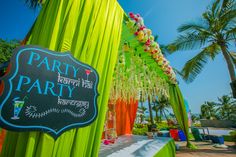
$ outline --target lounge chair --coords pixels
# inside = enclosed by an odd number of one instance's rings
[[[191,131],[195,139],[195,141],[199,141],[210,140],[209,135],[210,137],[209,132],[208,128],[204,127],[191,127]],[[203,134],[200,133],[199,129],[202,129],[203,130]],[[206,133],[205,131],[206,129]]]
[[[224,140],[223,136],[219,135],[210,135],[209,132],[208,128],[204,127],[191,127],[191,130],[193,135],[195,139],[195,141],[199,141],[210,140],[213,142],[211,143],[224,144]],[[200,133],[199,129],[203,129],[203,134]],[[207,134],[206,135],[205,129],[207,130]]]

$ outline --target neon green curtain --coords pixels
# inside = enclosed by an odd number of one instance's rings
[[[175,147],[175,143],[174,140],[169,141],[157,154],[156,153],[154,157],[175,157],[176,155]]]
[[[171,84],[169,85],[170,103],[171,105],[174,113],[178,122],[180,126],[180,127],[183,131],[186,136],[187,140],[187,147],[193,148],[194,150],[195,146],[190,143],[189,136],[189,132],[188,119],[185,105],[184,104],[184,100],[181,92],[178,85]]]
[[[98,90],[100,95],[98,98],[98,119],[89,126],[78,129],[72,129],[64,133],[55,142],[52,137],[45,133],[35,132],[15,133],[17,132],[8,132],[6,137],[1,155],[3,157],[59,157],[80,157],[84,156],[88,157],[93,156],[98,156],[101,139],[110,89],[115,63],[116,63],[121,32],[123,17],[123,11],[116,0],[47,0],[43,5],[41,12],[34,25],[27,44],[37,45],[57,51],[69,51],[73,54],[75,58],[92,66],[99,72],[100,80]]]

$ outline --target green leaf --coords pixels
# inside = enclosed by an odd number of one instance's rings
[[[220,52],[219,46],[216,44],[214,43],[205,48],[199,53],[194,57],[187,62],[184,66],[181,73],[183,74],[183,79],[187,82],[192,82],[196,77],[202,70],[205,64],[207,63],[209,55],[212,59]]]
[[[191,33],[184,33],[186,34],[179,35],[175,41],[168,46],[169,48],[171,47],[175,49],[173,50],[190,50],[194,49],[199,48],[204,45],[205,45],[208,37],[207,35]]]
[[[200,53],[190,60],[185,64],[183,70],[182,68],[183,78],[186,82],[192,82],[196,77],[202,70],[203,66],[207,63],[207,58],[204,51]]]
[[[5,62],[9,61],[12,55],[13,50],[18,46],[20,45],[19,42],[20,41],[15,40],[7,41],[0,38],[0,64]]]
[[[208,27],[200,23],[196,23],[190,22],[192,23],[188,23],[181,25],[178,29],[177,28],[178,32],[182,32],[186,31],[197,32],[195,31],[200,32],[205,32],[210,34],[211,33],[207,31]]]
[[[234,27],[230,28],[228,31],[227,29],[226,36],[226,37],[228,41],[232,40],[236,40],[236,27]]]
[[[221,52],[220,46],[218,44],[214,43],[205,48],[205,52],[206,51],[208,56],[210,56],[213,61],[215,57],[215,56]]]

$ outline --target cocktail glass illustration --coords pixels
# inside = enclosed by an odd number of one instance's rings
[[[19,114],[21,110],[24,105],[24,101],[20,101],[16,100],[16,102],[15,100],[13,106],[14,104],[14,116],[10,118],[14,120],[19,119]]]
[[[86,69],[85,72],[87,76],[87,81],[88,79],[88,77],[91,72],[91,70]]]

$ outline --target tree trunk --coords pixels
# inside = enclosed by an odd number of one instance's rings
[[[230,120],[230,110],[228,108],[227,113],[227,120]]]
[[[143,102],[141,100],[141,106],[143,114],[146,114],[144,112],[146,111],[143,111]],[[143,117],[142,114],[140,118],[142,119],[140,119],[142,124],[143,120]]]
[[[143,113],[144,115],[145,113],[145,111],[143,111],[143,106],[142,95],[142,91],[140,94],[141,106]],[[143,122],[143,117],[144,119],[143,115],[140,115],[140,120],[142,124]]]
[[[221,49],[224,57],[226,61],[228,68],[231,80],[232,81],[236,80],[234,66],[231,59],[229,55],[229,53],[226,46],[225,45],[221,45]]]
[[[228,67],[229,75],[230,73],[231,83],[231,87],[234,99],[235,97],[236,99],[236,92],[234,88],[235,88],[235,84],[234,86],[236,80],[234,66],[231,59],[229,55],[229,53],[227,49],[227,46],[225,44],[221,44],[220,46],[224,57],[226,61]]]
[[[158,122],[158,110],[155,110],[156,118],[156,122]]]
[[[168,119],[166,115],[165,110],[163,110],[163,113],[166,119],[167,121]]]
[[[154,124],[152,112],[152,109],[150,100],[150,96],[148,96],[148,101],[149,111],[151,124]]]
[[[143,121],[143,115],[140,114],[140,123],[144,122]]]
[[[160,116],[159,120],[161,121],[158,122],[162,122],[162,111],[160,109]]]
[[[153,109],[155,112],[155,119],[157,123],[158,121],[158,112],[156,103],[154,103],[154,108]]]

